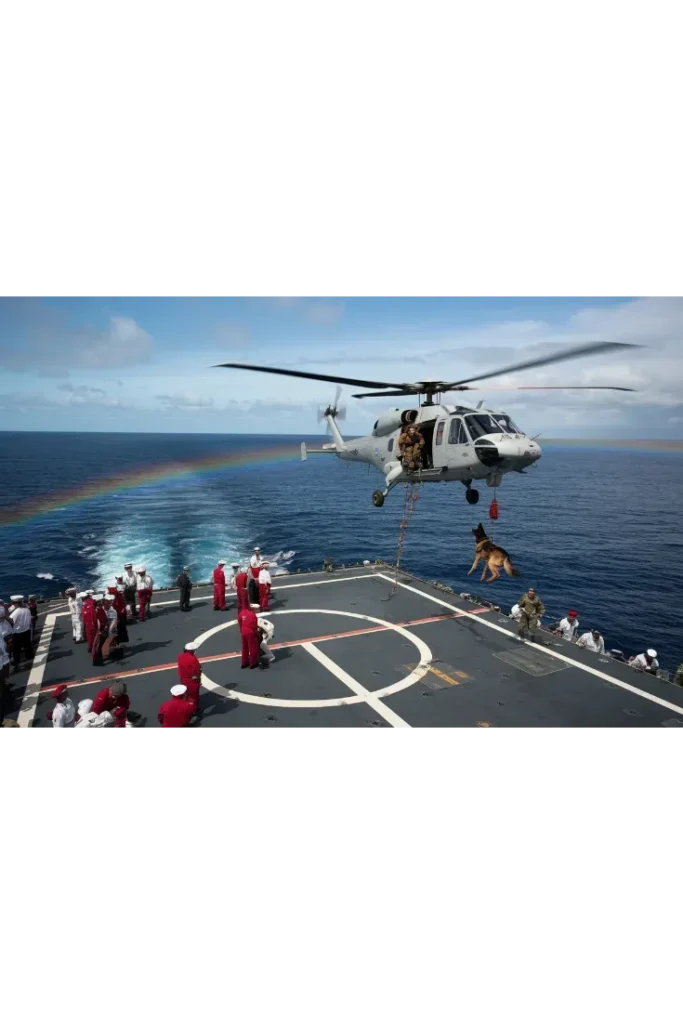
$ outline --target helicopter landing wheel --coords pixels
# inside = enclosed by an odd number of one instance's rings
[[[475,489],[468,488],[466,492],[466,499],[468,503],[473,505],[478,503],[479,499],[479,491]]]
[[[382,507],[384,503],[384,494],[379,490],[375,490],[372,496],[372,500],[375,507]]]

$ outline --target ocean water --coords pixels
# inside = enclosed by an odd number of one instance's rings
[[[190,566],[194,580],[207,579],[218,558],[243,559],[257,542],[283,573],[319,567],[327,554],[340,564],[378,558],[394,561],[404,500],[404,488],[396,487],[381,510],[373,507],[370,494],[381,481],[374,469],[342,463],[330,456],[311,456],[304,465],[296,457],[301,436],[174,435],[1,433],[0,442],[0,597],[16,592],[54,596],[71,582],[81,588],[101,586],[128,560],[145,563],[158,585],[170,584],[184,564]],[[675,667],[683,658],[681,607],[683,595],[683,454],[547,445],[536,469],[506,476],[497,494],[501,518],[492,524],[487,515],[492,491],[482,484],[479,505],[468,506],[462,484],[424,485],[405,537],[401,565],[420,576],[493,599],[507,610],[529,585],[534,585],[551,615],[562,616],[571,606],[579,610],[582,628],[600,627],[608,645],[630,654],[655,645],[663,667]],[[479,583],[479,569],[469,577],[474,547],[471,530],[480,520],[522,573],[518,579],[503,577],[490,585]],[[165,478],[164,466],[199,464],[196,471]],[[81,502],[72,496],[85,487],[95,495]],[[126,477],[142,473],[134,489],[126,485]],[[44,501],[52,511],[32,514]],[[119,477],[120,487],[105,483]]]

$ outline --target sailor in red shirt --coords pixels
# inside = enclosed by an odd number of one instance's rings
[[[91,710],[94,714],[99,714],[104,711],[108,711],[113,714],[118,707],[127,712],[130,706],[130,699],[126,691],[125,683],[118,681],[114,681],[110,686],[105,688],[98,692],[93,702]]]
[[[91,590],[86,592],[86,596],[83,601],[82,610],[82,615],[87,644],[88,652],[92,654],[93,646],[97,630],[95,619],[95,604],[93,596],[94,592]]]
[[[171,688],[172,697],[161,705],[158,714],[158,721],[162,727],[187,727],[195,713],[195,707],[192,701],[187,699],[187,687],[183,684],[177,684]]]
[[[262,612],[268,611],[272,580],[269,570],[269,562],[263,562],[259,574],[259,605]]]
[[[237,606],[238,612],[248,607],[247,580],[247,571],[240,571],[235,576],[235,583],[237,598]]]
[[[225,593],[226,585],[224,569],[225,564],[225,560],[219,560],[217,566],[213,571],[213,593],[214,611],[218,610],[225,611]]]
[[[118,644],[127,643],[129,639],[127,628],[127,612],[126,603],[123,591],[122,577],[115,577],[118,585],[108,588],[109,593],[112,594],[112,604],[117,616],[116,636]]]
[[[194,703],[196,713],[198,713],[201,684],[201,665],[195,653],[199,645],[194,642],[185,643],[184,651],[178,656],[178,669],[180,681],[187,689],[187,699]]]
[[[102,649],[109,633],[109,621],[106,610],[103,605],[104,598],[104,594],[98,594],[93,596],[95,601],[94,618],[96,633],[92,648],[92,664],[95,666],[100,666],[104,664],[102,653]]]
[[[242,641],[242,655],[241,668],[257,669],[259,663],[260,647],[257,616],[251,608],[245,607],[238,615],[238,620]]]

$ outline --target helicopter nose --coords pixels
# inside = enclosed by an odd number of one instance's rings
[[[523,436],[511,437],[493,436],[485,438],[479,438],[475,444],[475,451],[480,461],[489,466],[500,466],[503,461],[513,465],[530,465],[539,459],[541,455],[541,448],[534,440]]]

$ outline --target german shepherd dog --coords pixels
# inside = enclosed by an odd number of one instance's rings
[[[519,571],[512,566],[508,553],[489,539],[481,523],[472,530],[476,543],[475,558],[468,575],[474,571],[480,560],[484,560],[484,568],[480,580],[484,581],[488,569],[491,574],[487,582],[491,582],[500,576],[500,567],[503,567],[506,573],[512,576],[520,576]]]

